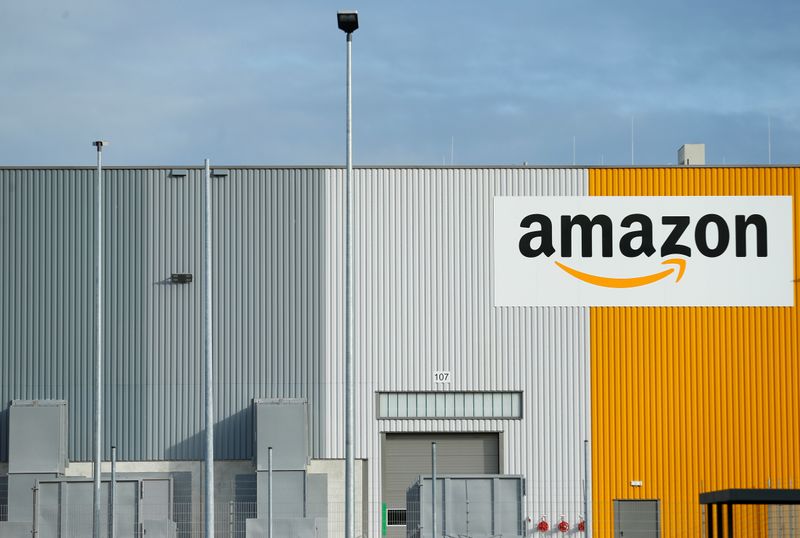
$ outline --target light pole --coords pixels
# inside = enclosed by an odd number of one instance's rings
[[[102,438],[101,434],[102,420],[102,386],[103,330],[102,290],[103,286],[103,191],[102,164],[102,148],[109,143],[99,140],[91,144],[96,147],[97,155],[96,200],[97,232],[96,237],[96,288],[95,292],[96,306],[96,352],[93,432],[94,436],[93,495],[93,538],[100,538],[101,532],[101,476]]]
[[[204,165],[205,179],[204,235],[204,258],[205,280],[204,300],[205,356],[205,420],[206,432],[205,439],[205,488],[204,525],[206,538],[212,538],[215,534],[215,504],[214,481],[214,430],[213,385],[212,298],[212,227],[211,175],[209,159],[205,159]]]
[[[342,11],[337,13],[338,28],[346,33],[347,50],[346,83],[346,173],[345,196],[345,321],[344,325],[345,335],[345,538],[355,538],[354,503],[355,494],[354,475],[354,372],[352,354],[352,296],[351,273],[351,217],[350,213],[351,199],[352,155],[352,117],[351,64],[352,34],[358,27],[358,15],[356,11]]]

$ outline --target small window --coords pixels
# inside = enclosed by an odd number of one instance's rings
[[[522,418],[522,392],[385,392],[378,394],[378,419],[416,419],[425,418],[432,419],[455,418],[512,419]]]
[[[387,525],[390,526],[402,525],[406,525],[406,510],[393,510],[389,509],[391,510],[387,510]]]
[[[402,418],[407,416],[408,402],[408,394],[398,394],[397,412],[397,416]]]

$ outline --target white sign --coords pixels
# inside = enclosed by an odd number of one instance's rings
[[[434,383],[442,384],[449,383],[451,379],[451,375],[450,371],[434,371]]]
[[[792,198],[787,196],[705,197],[494,197],[494,262],[495,306],[794,306],[794,291]]]

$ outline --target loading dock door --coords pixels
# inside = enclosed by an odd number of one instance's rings
[[[406,534],[405,520],[406,500],[406,491],[416,480],[419,475],[431,475],[431,442],[437,441],[437,473],[442,475],[449,474],[499,474],[499,433],[440,433],[435,434],[409,433],[386,433],[382,445],[382,498],[387,507],[389,517],[387,533],[388,538],[405,538]]]
[[[655,500],[614,500],[615,536],[619,538],[658,538],[660,534],[659,513],[659,502]]]

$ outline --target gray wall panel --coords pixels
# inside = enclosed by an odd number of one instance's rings
[[[309,433],[312,455],[319,456],[323,437],[320,413],[325,387],[323,369],[325,300],[323,227],[325,223],[324,174],[315,169],[230,169],[229,176],[215,180],[215,275],[215,340],[218,426],[216,446],[229,459],[248,459],[252,457],[252,398],[308,398],[311,422],[319,427]]]
[[[502,431],[502,472],[525,475],[528,480],[527,512],[553,518],[565,513],[573,522],[582,511],[581,496],[583,440],[589,437],[589,309],[576,308],[493,308],[493,196],[498,195],[546,195],[575,196],[588,195],[588,172],[582,169],[462,168],[383,168],[355,170],[354,255],[355,348],[357,396],[357,457],[370,459],[372,532],[378,532],[380,497],[380,432],[421,432]],[[523,420],[375,420],[375,392],[401,390],[523,390]],[[343,170],[332,170],[329,188],[330,208],[327,233],[329,306],[328,358],[331,383],[327,401],[327,457],[343,457],[343,318],[341,238]],[[433,384],[433,370],[451,370],[453,381],[448,385]]]
[[[204,387],[203,383],[202,292],[205,281],[202,272],[202,243],[203,171],[190,169],[187,176],[179,177],[163,175],[152,183],[148,289],[151,304],[147,318],[150,334],[145,362],[146,398],[146,420],[150,427],[142,432],[144,439],[144,459],[197,459],[202,451],[203,405]],[[190,284],[172,284],[170,280],[171,273],[192,273],[195,280]]]
[[[69,400],[70,423],[78,432],[69,439],[69,454],[88,452],[90,439],[81,430],[87,426],[80,416],[90,416],[90,399],[81,398],[82,388],[91,384],[90,362],[94,347],[92,325],[94,272],[88,259],[94,251],[92,238],[94,213],[92,203],[91,174],[84,170],[60,170],[46,171],[30,170],[3,170],[0,174],[0,203],[3,222],[0,228],[0,252],[3,278],[0,287],[0,344],[2,351],[0,382],[0,400],[5,411],[11,399],[33,399],[52,398]],[[0,459],[8,460],[8,413],[4,413],[0,428],[3,438],[0,442]]]
[[[169,169],[105,168],[105,309],[104,436],[108,459],[112,442],[117,444],[119,460],[202,459],[203,420],[202,275],[202,169],[188,169],[188,176],[172,177]],[[251,398],[292,397],[309,398],[313,423],[318,425],[325,387],[323,369],[325,296],[323,227],[325,223],[324,174],[318,169],[235,169],[214,180],[214,338],[216,406],[216,456],[221,459],[249,459],[252,455]],[[73,462],[91,459],[93,375],[95,332],[94,280],[95,276],[94,168],[73,169],[0,169],[0,271],[0,403],[0,460],[8,460],[8,402],[13,399],[64,399],[69,401],[69,457]],[[178,286],[168,280],[173,271],[194,273],[194,283]],[[324,428],[311,432],[313,452],[320,454]]]
[[[94,172],[90,170],[51,169],[47,170],[1,170],[0,175],[4,220],[0,237],[3,266],[0,349],[3,373],[0,385],[0,401],[6,404],[11,399],[64,399],[69,401],[69,457],[74,460],[89,459],[91,452],[93,369],[95,351],[94,324],[95,235]],[[108,333],[105,342],[105,437],[118,443],[121,453],[135,454],[141,435],[127,435],[131,422],[141,431],[144,401],[142,360],[146,356],[148,287],[144,281],[149,244],[147,240],[149,196],[144,170],[119,170],[105,174],[105,248],[108,255],[104,266],[105,322]],[[7,459],[6,442],[1,442],[0,459]],[[0,430],[7,435],[7,423],[3,420]]]
[[[580,169],[478,168],[360,168],[355,171],[355,345],[358,416],[357,457],[369,458],[372,514],[379,515],[379,431],[502,431],[502,471],[527,475],[531,513],[572,513],[580,492],[582,441],[589,433],[588,309],[492,307],[492,199],[495,194],[587,195],[587,171]],[[216,450],[219,458],[248,459],[252,456],[251,398],[309,398],[313,457],[343,458],[343,236],[342,203],[344,171],[339,168],[229,168],[229,174],[214,179]],[[120,460],[195,459],[202,458],[202,342],[201,325],[202,171],[196,166],[184,177],[170,177],[168,168],[107,169],[106,298],[106,433],[119,447]],[[0,400],[54,398],[69,400],[70,420],[69,456],[73,461],[90,459],[94,341],[94,169],[90,169],[0,169],[0,271]],[[500,390],[524,391],[524,420],[376,421],[374,392],[396,390]],[[432,384],[432,371],[451,369],[454,381],[445,387]],[[169,284],[170,273],[193,272],[194,284]],[[7,412],[0,413],[0,436],[7,436]],[[0,459],[7,459],[7,438],[1,438]]]
[[[152,422],[147,422],[148,388],[147,368],[150,356],[149,344],[153,341],[150,320],[153,305],[153,293],[154,281],[150,267],[152,239],[154,228],[152,213],[153,186],[165,180],[166,172],[130,169],[109,171],[103,175],[107,185],[105,240],[104,251],[107,255],[104,277],[105,317],[104,384],[104,459],[110,459],[110,445],[117,444],[119,457],[130,460],[134,454],[146,458],[145,443],[150,435]],[[84,415],[81,431],[89,446],[92,434],[92,419]],[[81,396],[91,408],[91,392],[94,386],[91,382],[82,391]],[[85,451],[69,457],[83,460],[91,458],[91,447],[87,446]],[[94,273],[94,239],[92,234],[92,244],[90,270]],[[94,308],[90,324],[90,334],[94,335]],[[94,347],[89,354],[93,362]],[[93,301],[93,288],[88,290]],[[91,182],[94,187],[94,174]]]

